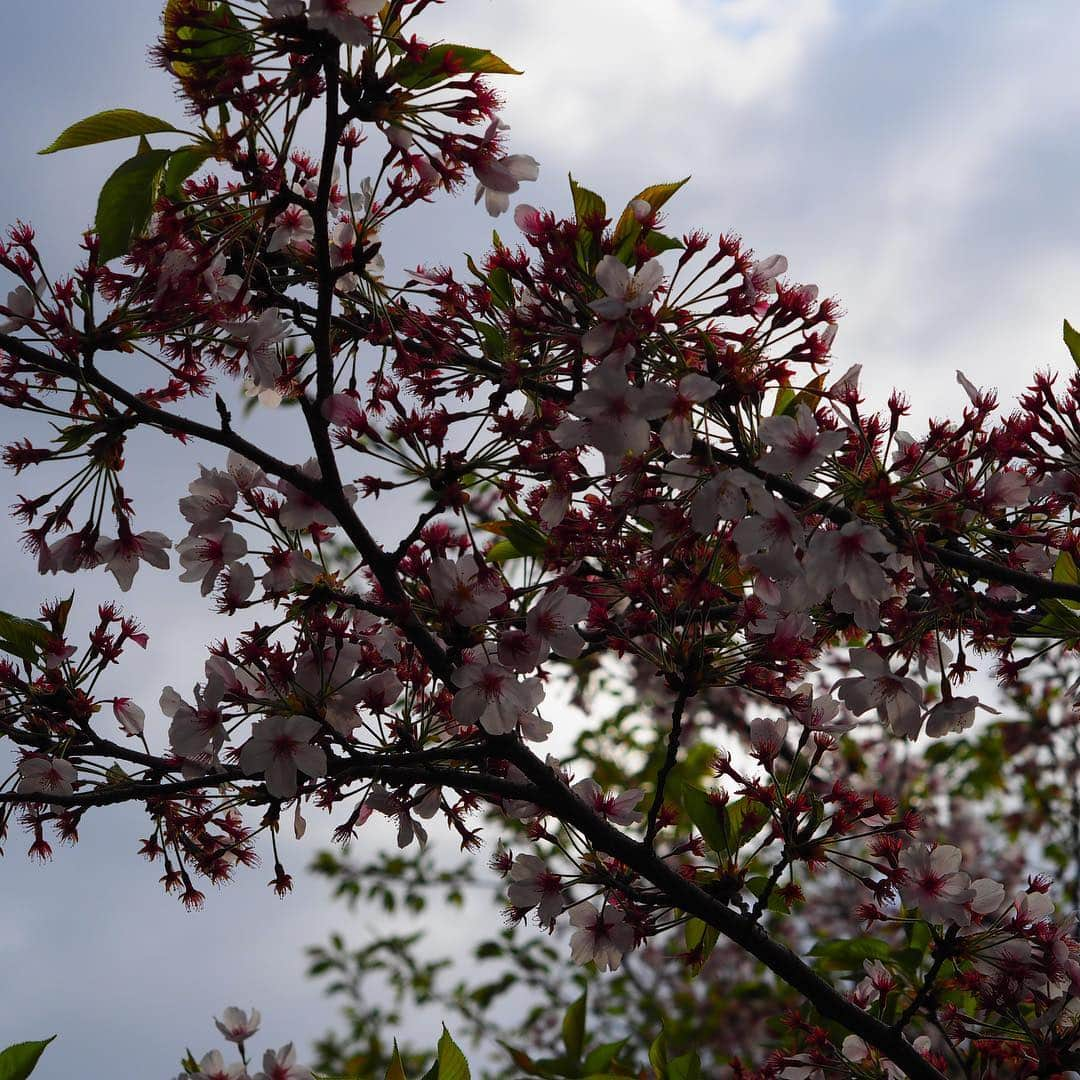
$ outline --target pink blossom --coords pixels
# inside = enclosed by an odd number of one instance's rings
[[[296,1054],[291,1041],[276,1052],[268,1049],[264,1054],[263,1061],[263,1071],[254,1075],[253,1080],[314,1080],[313,1075],[309,1069],[296,1063]]]
[[[971,886],[968,875],[959,871],[962,855],[959,848],[949,845],[942,845],[929,849],[922,844],[902,851],[899,862],[908,875],[901,887],[901,893],[907,906],[918,908],[922,917],[929,921],[967,926],[970,922],[970,914],[967,905],[977,897]]]
[[[73,795],[77,774],[75,768],[64,758],[41,755],[32,755],[22,759],[19,763],[18,768],[20,779],[16,789],[20,793],[50,795]]]
[[[883,723],[887,724],[893,733],[913,740],[917,737],[922,723],[921,710],[923,691],[914,680],[893,673],[884,658],[869,649],[855,648],[850,650],[851,665],[862,674],[854,677],[844,678],[836,683],[835,689],[846,706],[858,717],[873,708]]]
[[[495,573],[483,572],[473,555],[465,555],[455,562],[442,558],[434,559],[428,574],[433,596],[438,606],[451,614],[457,622],[469,626],[484,622],[492,610],[505,602],[505,593]]]
[[[803,543],[804,534],[802,525],[784,502],[763,490],[753,490],[751,494],[751,501],[755,514],[743,517],[733,531],[733,538],[745,564],[755,567],[777,581],[789,580],[799,575],[800,565],[795,554],[795,546]]]
[[[254,724],[250,738],[241,749],[239,763],[242,770],[248,776],[263,774],[268,792],[278,798],[290,798],[297,793],[297,771],[313,778],[325,775],[327,767],[326,755],[322,749],[311,744],[311,739],[321,730],[318,721],[306,716],[268,716]]]
[[[590,902],[584,902],[570,910],[570,921],[577,928],[571,938],[571,958],[574,963],[582,965],[592,961],[599,971],[618,969],[624,954],[633,948],[634,936],[632,928],[627,924],[621,911],[609,905],[605,905],[602,913]]]
[[[693,445],[693,406],[710,399],[721,389],[719,384],[703,375],[696,373],[689,373],[680,379],[676,388],[653,382],[644,386],[640,408],[643,414],[652,417],[664,416],[665,420],[660,432],[661,443],[671,453],[681,455],[689,454]]]
[[[236,1006],[228,1006],[223,1011],[222,1019],[215,1018],[215,1024],[222,1035],[226,1040],[238,1044],[242,1044],[259,1030],[261,1019],[260,1012],[253,1007],[249,1015]]]
[[[1027,505],[1030,495],[1029,483],[1024,474],[1013,469],[1005,468],[994,472],[989,478],[985,486],[985,498],[987,503],[992,506],[1019,507]]]
[[[226,682],[218,671],[211,671],[208,664],[206,686],[196,685],[194,689],[195,705],[185,702],[171,686],[166,686],[162,691],[159,702],[162,713],[172,721],[169,731],[169,741],[174,753],[183,758],[198,759],[217,754],[225,739],[223,717],[219,707],[226,690]]]
[[[643,793],[640,789],[632,788],[618,795],[604,792],[593,778],[585,778],[574,784],[571,790],[598,814],[614,824],[629,826],[641,820],[642,814],[634,809],[641,801]]]
[[[124,731],[131,735],[138,735],[142,733],[144,728],[145,716],[144,710],[129,698],[119,697],[114,700],[113,707],[114,715]]]
[[[0,333],[11,333],[21,328],[34,317],[37,301],[33,292],[25,285],[20,285],[7,294],[5,306],[10,317],[0,324]]]
[[[539,162],[529,155],[515,154],[499,157],[486,162],[479,163],[473,168],[478,182],[474,200],[477,204],[482,197],[489,216],[497,216],[509,209],[509,196],[518,190],[522,182],[538,180]]]
[[[206,596],[214,589],[218,576],[226,567],[236,562],[247,553],[247,544],[242,536],[234,532],[231,524],[227,522],[222,525],[208,530],[202,535],[187,536],[177,544],[178,558],[185,571],[179,579],[183,582],[201,581],[201,594]]]
[[[526,617],[526,631],[540,642],[538,661],[544,661],[553,650],[559,657],[574,658],[579,656],[586,644],[573,625],[585,618],[589,610],[589,603],[582,598],[571,594],[562,585],[548,590],[540,600],[531,608]]]
[[[364,17],[377,16],[383,5],[383,0],[309,0],[307,20],[309,28],[324,30],[346,45],[362,47],[370,44],[371,34]]]
[[[768,767],[779,754],[785,743],[788,725],[786,719],[758,717],[751,720],[750,735],[751,748],[754,754],[762,764]]]
[[[609,321],[620,319],[632,310],[650,304],[663,279],[663,268],[657,259],[650,259],[633,274],[621,260],[612,255],[605,255],[596,268],[596,280],[605,293],[604,297],[591,302],[589,306],[601,319]]]
[[[833,609],[852,612],[864,628],[874,628],[877,624],[877,605],[893,593],[884,571],[874,554],[891,554],[894,549],[877,528],[858,521],[850,521],[839,529],[817,531],[811,540],[804,562],[807,578],[821,598],[839,591],[833,598]],[[874,627],[866,626],[871,621]]]
[[[759,487],[755,479],[741,470],[721,469],[697,490],[691,504],[691,523],[695,531],[703,535],[709,535],[714,531],[719,520],[739,520],[746,515],[746,491],[753,487]]]
[[[179,508],[183,516],[190,524],[192,533],[200,533],[221,526],[235,509],[238,495],[237,483],[232,476],[225,472],[200,466],[200,475],[188,485],[189,495],[179,499]]]
[[[814,414],[806,404],[799,404],[795,417],[784,415],[765,418],[759,423],[759,438],[771,448],[757,460],[758,467],[771,474],[789,474],[794,481],[801,482],[817,469],[832,453],[842,447],[848,439],[843,432],[819,430]]]
[[[278,519],[283,528],[296,531],[306,530],[313,526],[332,527],[339,523],[335,514],[316,498],[284,478],[277,483],[278,490],[286,499],[279,512]],[[316,458],[310,458],[299,470],[309,480],[317,481],[321,479],[321,471]],[[357,496],[356,488],[350,484],[341,486],[340,493],[349,505],[355,503]]]
[[[309,584],[315,581],[322,572],[322,567],[299,551],[292,549],[283,549],[275,547],[262,557],[268,568],[260,580],[268,593],[286,593],[297,583]]]
[[[388,669],[358,681],[359,698],[367,708],[377,713],[383,712],[397,701],[404,689],[394,670]]]
[[[210,1050],[201,1060],[196,1071],[190,1074],[184,1074],[184,1080],[247,1080],[247,1071],[242,1061],[226,1066],[221,1052],[217,1050]]]
[[[162,533],[149,531],[136,534],[127,532],[118,539],[100,538],[95,550],[108,571],[114,575],[121,591],[129,591],[141,560],[160,569],[168,569],[171,564],[166,550],[172,547],[172,541]]]
[[[565,900],[560,875],[548,869],[546,865],[539,857],[529,854],[518,854],[510,870],[511,883],[508,888],[508,896],[511,904],[520,909],[530,909],[536,907],[540,923],[547,925],[553,923],[563,909]]]
[[[279,355],[279,345],[284,340],[288,325],[282,321],[278,308],[268,308],[257,317],[241,322],[224,323],[224,327],[248,359],[248,373],[258,389],[272,389],[280,376],[282,370]]]
[[[939,737],[949,733],[961,732],[971,727],[974,722],[976,707],[996,715],[998,711],[982,704],[976,696],[967,697],[951,697],[936,704],[929,711],[926,718],[926,734],[931,737]]]
[[[454,671],[452,681],[459,689],[454,697],[452,707],[453,716],[460,723],[470,725],[478,724],[490,734],[497,735],[514,731],[519,724],[525,723],[544,697],[543,684],[535,677],[519,681],[515,673],[499,664],[478,663],[463,665]]]
[[[623,349],[606,357],[586,378],[586,389],[577,394],[569,406],[569,412],[581,420],[564,420],[551,434],[552,441],[565,449],[583,445],[593,446],[603,454],[606,472],[613,473],[620,469],[627,454],[640,454],[648,448],[650,440],[648,403],[642,390],[634,386],[627,377],[626,366],[633,356],[633,349]]]
[[[287,248],[292,245],[308,246],[314,237],[314,225],[309,213],[300,206],[290,206],[275,219],[275,227],[267,247],[267,252],[276,252]]]

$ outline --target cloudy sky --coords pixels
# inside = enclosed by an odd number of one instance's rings
[[[513,147],[542,161],[541,180],[525,194],[530,203],[565,208],[567,171],[618,205],[650,183],[694,175],[669,212],[674,229],[738,230],[758,252],[787,254],[793,276],[840,298],[847,313],[837,342],[838,364],[862,363],[868,390],[878,400],[894,385],[910,392],[918,419],[960,408],[954,369],[1013,398],[1035,367],[1065,367],[1061,317],[1080,321],[1080,143],[1076,140],[1080,87],[1073,73],[1080,40],[1080,10],[1070,2],[1026,4],[970,0],[451,0],[429,20],[427,37],[488,46],[527,73],[506,85]],[[155,871],[135,856],[139,814],[118,810],[88,819],[82,843],[43,868],[25,862],[22,836],[12,836],[0,872],[0,962],[9,977],[0,1043],[59,1032],[40,1069],[41,1078],[175,1075],[178,1049],[214,1046],[209,1016],[231,1002],[264,1010],[267,1041],[309,1043],[332,1019],[315,986],[304,980],[301,947],[343,924],[358,942],[382,927],[330,906],[321,883],[300,878],[294,898],[279,903],[265,886],[265,867],[210,898],[205,912],[192,916],[159,892]],[[51,0],[0,7],[0,151],[0,223],[30,220],[54,272],[74,262],[76,237],[92,218],[96,192],[123,152],[116,145],[44,158],[34,152],[73,119],[119,104],[179,119],[168,81],[144,61],[158,22],[154,0]],[[202,644],[222,632],[195,593],[168,575],[143,573],[127,601],[153,634],[149,655],[121,671],[122,686],[151,710],[165,682],[186,689],[201,675]],[[467,199],[426,209],[384,237],[390,265],[456,260],[483,247],[491,223]],[[175,502],[200,459],[216,464],[212,450],[190,455],[149,443],[138,448],[141,480],[133,482],[144,526],[181,534]],[[7,521],[0,524],[4,609],[29,613],[69,583],[38,579]],[[79,605],[88,611],[111,590],[101,571],[78,579]],[[299,460],[303,449],[286,433],[276,449]],[[18,416],[0,415],[4,436],[19,434]],[[5,506],[20,486],[4,475],[0,485]],[[307,852],[293,848],[292,868],[300,869]]]

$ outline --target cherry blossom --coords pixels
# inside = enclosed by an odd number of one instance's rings
[[[453,684],[460,688],[453,698],[453,716],[462,724],[478,724],[491,735],[509,734],[520,724],[528,725],[529,718],[545,695],[539,678],[530,678],[520,681],[514,672],[500,664],[486,663],[464,664],[453,672]]]
[[[585,618],[589,611],[589,602],[572,594],[563,586],[558,586],[547,591],[544,595],[529,611],[526,617],[526,630],[539,644],[537,661],[544,661],[553,650],[559,656],[572,659],[579,656],[586,643],[573,625]]]
[[[532,156],[519,154],[503,155],[494,150],[499,133],[507,129],[507,125],[493,118],[482,140],[482,146],[488,149],[488,153],[474,163],[473,168],[477,181],[474,202],[479,203],[482,197],[489,216],[497,216],[509,210],[509,196],[518,191],[522,182],[535,181],[539,174],[539,163]]]
[[[784,415],[769,417],[762,420],[759,426],[759,438],[771,448],[757,460],[758,467],[771,474],[789,474],[794,481],[801,482],[817,469],[833,452],[841,448],[847,440],[846,434],[839,431],[820,431],[811,408],[801,403],[797,408],[795,417]]]
[[[620,794],[605,793],[593,778],[585,778],[575,783],[572,789],[577,796],[592,807],[597,813],[613,823],[624,826],[633,824],[641,820],[642,814],[634,809],[641,801],[643,793],[640,789],[632,788]]]
[[[179,579],[184,582],[201,582],[201,593],[206,596],[214,589],[218,577],[226,567],[234,564],[247,553],[247,544],[243,536],[235,532],[230,524],[226,523],[201,534],[186,537],[177,544],[179,560],[185,571]]]
[[[131,735],[141,735],[144,729],[145,711],[129,698],[121,697],[114,700],[113,709],[115,717],[125,732]]]
[[[505,600],[505,594],[495,575],[483,571],[474,556],[466,555],[455,562],[441,558],[434,559],[429,574],[433,596],[438,606],[451,614],[456,621],[464,625],[475,625],[486,620],[491,610],[501,605]]]
[[[114,575],[120,589],[126,592],[131,588],[140,560],[160,569],[168,569],[171,563],[166,552],[172,546],[171,539],[159,532],[148,531],[136,534],[125,532],[117,540],[103,537],[99,540],[96,550],[106,569]]]
[[[838,680],[834,688],[843,703],[858,717],[873,708],[894,734],[915,740],[921,728],[923,692],[915,681],[905,676],[894,674],[885,659],[870,649],[853,647],[850,651],[850,663],[861,675]]]
[[[698,488],[691,503],[691,523],[696,532],[705,535],[712,533],[720,519],[734,521],[744,517],[746,510],[746,491],[760,487],[757,481],[742,469],[722,469]]]
[[[267,1050],[264,1055],[261,1072],[255,1074],[252,1080],[314,1080],[313,1075],[309,1069],[297,1063],[295,1050],[291,1041],[277,1051]]]
[[[221,1020],[215,1018],[214,1022],[222,1036],[228,1041],[239,1044],[243,1044],[259,1030],[261,1022],[261,1013],[256,1009],[252,1008],[249,1014],[235,1006],[229,1006],[224,1009]]]
[[[508,897],[515,907],[523,909],[535,908],[541,924],[552,924],[561,913],[565,902],[560,875],[549,870],[542,859],[530,854],[518,854],[510,869],[511,883],[508,888]]]
[[[310,244],[314,236],[314,224],[308,212],[301,207],[290,206],[274,222],[274,229],[267,247],[268,252],[279,251],[291,245],[301,246]]]
[[[194,687],[195,705],[185,702],[170,685],[163,689],[159,702],[162,713],[172,721],[169,731],[169,742],[175,753],[184,758],[197,759],[216,754],[226,739],[220,706],[228,685],[219,667],[207,663],[206,683]]]
[[[931,737],[939,737],[949,733],[963,732],[974,724],[976,707],[994,714],[998,711],[982,704],[976,696],[959,697],[953,696],[939,702],[930,709],[926,717],[926,734]]]
[[[264,774],[268,792],[278,798],[289,798],[296,794],[298,771],[314,779],[325,774],[327,769],[326,755],[322,749],[311,744],[311,739],[321,730],[318,721],[305,716],[293,715],[289,716],[268,716],[254,724],[250,738],[242,747],[239,760],[241,769],[249,776]]]
[[[497,216],[509,210],[509,196],[518,190],[522,182],[537,180],[539,173],[539,162],[529,155],[513,154],[500,157],[490,161],[477,164],[474,169],[478,183],[475,198],[477,204],[483,197],[485,208],[490,216]]]
[[[309,0],[307,18],[310,28],[327,31],[347,46],[366,46],[372,37],[364,18],[377,15],[382,7],[380,0]]]
[[[0,324],[0,332],[9,333],[25,326],[27,322],[33,318],[36,310],[37,300],[33,292],[25,285],[21,285],[7,294],[5,307],[10,317]]]
[[[606,904],[601,912],[592,902],[585,902],[570,909],[570,921],[576,929],[571,938],[571,957],[574,963],[581,965],[592,961],[599,971],[616,971],[620,965],[623,955],[633,947],[634,939],[632,928],[626,923],[622,912]]]
[[[652,383],[644,388],[641,408],[645,416],[665,416],[660,433],[661,443],[670,453],[684,455],[689,453],[693,444],[693,406],[712,398],[721,388],[717,382],[698,373],[689,373],[681,378],[675,388]]]
[[[759,717],[751,721],[750,738],[753,754],[768,768],[784,746],[788,725],[783,717],[774,719]]]
[[[663,279],[663,268],[656,258],[648,260],[633,275],[621,260],[611,255],[605,255],[596,268],[596,280],[605,294],[603,298],[592,301],[589,306],[604,321],[618,320],[637,308],[650,304]]]
[[[179,507],[182,514],[190,524],[192,533],[197,533],[221,526],[235,509],[238,495],[238,485],[229,473],[200,466],[200,476],[189,484],[189,495],[179,500]]]
[[[272,389],[282,373],[279,355],[279,345],[284,340],[288,327],[282,320],[278,308],[268,308],[257,317],[243,322],[227,322],[224,327],[247,357],[249,374],[258,389]]]
[[[195,1072],[182,1074],[183,1080],[246,1080],[248,1073],[242,1061],[227,1066],[220,1051],[212,1050],[201,1059]]]
[[[609,355],[585,378],[587,389],[576,395],[569,407],[570,412],[581,420],[564,420],[551,434],[553,441],[565,449],[588,444],[603,453],[606,472],[611,473],[620,470],[627,454],[640,454],[648,448],[650,436],[649,420],[652,413],[662,415],[664,407],[648,400],[643,390],[633,385],[627,378],[626,367],[634,354],[629,348]]]
[[[900,854],[900,864],[908,874],[901,886],[901,894],[908,905],[919,909],[921,915],[929,921],[966,926],[970,921],[969,904],[976,899],[976,893],[971,887],[968,875],[960,871],[962,854],[959,848],[946,844],[927,849],[926,845],[917,845]]]
[[[72,795],[77,775],[74,765],[62,758],[33,755],[24,758],[19,762],[18,769],[20,778],[17,788],[20,793],[50,795]]]
[[[854,521],[832,530],[818,530],[811,539],[804,564],[807,579],[821,598],[830,595],[834,609],[852,614],[861,627],[875,630],[879,624],[879,604],[891,595],[891,588],[882,565],[874,558],[874,554],[891,554],[894,548],[875,527]]]
[[[338,524],[336,515],[318,500],[285,479],[278,481],[278,490],[286,497],[278,515],[279,521],[284,528],[300,531],[316,526],[331,527]],[[313,480],[318,480],[321,476],[320,468],[316,459],[311,457],[300,469],[303,474]],[[356,487],[347,484],[342,486],[341,493],[345,501],[350,504],[355,502],[357,495]]]

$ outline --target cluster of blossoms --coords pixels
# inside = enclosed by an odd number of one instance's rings
[[[138,703],[111,701],[121,740],[100,731],[96,679],[142,631],[109,608],[79,658],[60,604],[0,635],[14,659],[0,665],[1,730],[20,749],[15,776],[1,795],[46,855],[49,821],[69,840],[88,807],[125,798],[145,803],[153,827],[142,848],[191,907],[203,900],[192,873],[219,882],[255,860],[256,838],[268,835],[280,894],[291,886],[274,838],[286,808],[301,836],[307,805],[338,814],[337,838],[352,838],[374,812],[395,820],[401,846],[426,842],[425,822],[440,815],[469,850],[480,842],[470,817],[481,805],[526,824],[537,851],[496,857],[509,882],[511,918],[572,925],[572,959],[615,970],[629,951],[693,919],[738,943],[879,1056],[918,1077],[939,1076],[943,1067],[906,1038],[930,996],[915,990],[896,1030],[871,1014],[866,991],[850,1000],[762,932],[763,920],[806,899],[798,876],[833,864],[865,890],[860,918],[917,920],[932,932],[987,1016],[1019,1000],[1030,1010],[1069,995],[1077,945],[1040,909],[1041,885],[1006,907],[1002,883],[961,874],[958,849],[924,843],[915,811],[827,777],[860,717],[909,742],[970,729],[980,701],[963,692],[972,652],[993,657],[1006,683],[1026,666],[1025,638],[1075,643],[1080,381],[1041,378],[1013,417],[995,420],[996,401],[960,376],[971,405],[917,439],[899,427],[909,405],[895,393],[882,413],[865,409],[857,369],[829,374],[838,304],[789,279],[783,256],[756,257],[735,235],[667,235],[661,211],[681,184],[652,185],[610,217],[601,197],[572,181],[573,217],[518,204],[519,246],[496,245],[462,282],[449,267],[420,267],[392,286],[381,243],[386,220],[473,178],[490,214],[501,213],[538,163],[508,150],[487,75],[513,71],[488,51],[419,41],[412,29],[429,0],[273,0],[256,9],[170,0],[158,53],[202,124],[197,142],[174,151],[144,148],[120,169],[146,175],[145,217],[103,212],[71,277],[50,277],[27,226],[13,229],[0,261],[18,280],[0,313],[0,404],[52,422],[52,442],[12,441],[3,458],[17,472],[61,462],[69,478],[14,508],[42,573],[106,568],[126,591],[143,564],[168,570],[173,546],[182,572],[226,616],[254,621],[214,646],[194,692],[162,691],[169,746],[152,750]],[[665,752],[640,789],[608,790],[531,751],[555,729],[544,687],[559,667],[586,679],[604,656],[644,665],[671,699]],[[187,536],[140,530],[124,483],[128,432],[140,426],[201,443],[223,466],[202,468],[179,504]],[[732,687],[760,705],[747,737],[759,774],[720,754],[711,791],[673,783],[687,710]],[[266,405],[295,404],[312,456],[299,466],[245,437],[221,394],[231,385]],[[368,510],[380,496],[427,500],[397,536],[375,535]],[[313,155],[295,146],[301,116],[323,113],[323,146]],[[162,121],[125,112],[128,134],[176,131]],[[216,424],[183,407],[218,387]],[[122,380],[100,362],[114,351],[135,357]],[[1039,1068],[1053,1039],[1025,1033]],[[824,664],[856,671],[817,686]],[[55,148],[87,142],[76,124]],[[365,154],[371,179],[352,181]]]
[[[291,1041],[277,1050],[267,1049],[263,1056],[261,1070],[251,1073],[248,1067],[252,1065],[245,1045],[259,1030],[261,1022],[260,1012],[253,1008],[249,1014],[233,1005],[223,1010],[222,1019],[215,1019],[215,1025],[225,1040],[235,1045],[240,1060],[227,1065],[221,1051],[213,1049],[197,1060],[189,1054],[183,1063],[184,1070],[176,1080],[315,1080],[311,1070],[297,1062],[297,1054]]]

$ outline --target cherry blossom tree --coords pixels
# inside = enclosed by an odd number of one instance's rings
[[[754,971],[787,1021],[731,1066],[739,1076],[1057,1076],[1078,1062],[1080,949],[1045,877],[1024,875],[951,836],[932,791],[895,776],[930,740],[977,730],[976,658],[1013,688],[1041,658],[1061,658],[1080,637],[1075,509],[1080,488],[1080,374],[1042,372],[1010,413],[961,375],[970,405],[913,435],[902,393],[875,409],[860,394],[858,369],[830,369],[840,307],[731,233],[671,232],[662,215],[683,182],[651,184],[610,214],[603,198],[573,180],[566,212],[515,203],[542,166],[510,148],[491,79],[517,72],[485,48],[424,40],[425,0],[168,0],[155,58],[175,81],[189,116],[178,123],[119,108],[73,124],[46,151],[114,140],[138,141],[104,186],[80,266],[60,273],[43,264],[31,226],[15,224],[0,254],[13,286],[0,311],[0,401],[23,425],[3,451],[7,466],[41,480],[13,509],[42,575],[112,572],[121,592],[141,573],[180,571],[222,614],[222,629],[192,690],[164,687],[157,707],[170,721],[167,745],[153,745],[143,726],[151,703],[101,695],[99,678],[152,632],[113,602],[102,606],[86,642],[68,633],[73,598],[45,603],[38,619],[0,615],[0,729],[12,748],[12,770],[0,793],[4,827],[26,830],[34,858],[51,856],[50,835],[74,842],[84,815],[107,803],[137,802],[148,814],[140,849],[186,906],[269,854],[276,893],[292,887],[275,842],[285,814],[300,837],[307,812],[333,814],[339,840],[360,843],[373,813],[393,820],[401,847],[421,846],[439,818],[471,853],[491,838],[513,920],[565,935],[567,962],[618,975],[640,950],[661,949],[700,972],[718,947]],[[508,236],[462,270],[430,265],[392,274],[381,246],[390,219],[469,186]],[[543,745],[565,711],[551,705],[561,678],[586,703],[615,678],[654,738],[576,763],[551,759]],[[171,538],[137,518],[127,441],[140,429],[192,449],[192,483],[178,501],[189,534]],[[301,462],[248,435],[238,397],[299,416],[309,445]],[[415,495],[415,515],[387,542],[369,528],[380,494]],[[305,1077],[291,1044],[266,1052],[265,1077]],[[188,1075],[244,1075],[211,1051]],[[230,1010],[222,1022],[229,1038],[252,1022]]]

